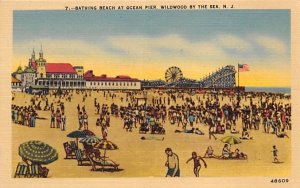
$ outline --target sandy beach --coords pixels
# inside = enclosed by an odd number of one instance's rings
[[[82,103],[82,94],[73,94],[72,102],[67,102],[63,99],[67,121],[66,124],[66,131],[62,131],[57,128],[50,128],[50,111],[37,111],[38,116],[46,119],[37,119],[36,124],[33,128],[12,123],[12,167],[13,177],[17,164],[22,160],[18,153],[18,148],[21,143],[31,140],[40,140],[50,145],[56,149],[58,153],[58,160],[48,165],[47,168],[50,169],[48,176],[49,178],[112,177],[164,177],[166,173],[167,169],[164,165],[166,160],[165,148],[170,147],[178,155],[181,177],[194,177],[193,170],[193,163],[185,164],[186,160],[191,157],[191,152],[196,151],[199,155],[203,156],[208,146],[212,146],[214,150],[215,155],[220,155],[224,144],[219,139],[232,134],[228,130],[223,134],[216,134],[217,140],[208,138],[208,126],[199,123],[194,125],[206,134],[204,135],[189,134],[181,133],[174,133],[175,129],[179,129],[176,124],[171,125],[167,120],[164,126],[167,134],[163,135],[139,134],[138,129],[134,128],[132,132],[126,132],[123,128],[123,122],[121,118],[111,116],[111,124],[108,130],[108,139],[117,145],[120,149],[106,152],[108,157],[119,164],[120,171],[111,172],[91,171],[92,166],[78,166],[76,159],[65,159],[65,152],[62,144],[67,141],[76,140],[65,136],[69,133],[78,129],[77,104],[84,105],[89,116],[89,130],[93,131],[97,136],[101,138],[101,128],[96,126],[96,119],[100,116],[95,114],[94,101],[95,97],[101,105],[105,103],[109,105],[112,103],[126,105],[125,99],[122,103],[119,98],[126,95],[123,93],[118,93],[115,99],[108,98],[107,100],[103,97],[103,93],[93,91],[91,95]],[[259,130],[250,130],[250,135],[255,139],[251,140],[242,140],[242,143],[232,146],[232,151],[237,148],[248,155],[248,160],[231,160],[205,159],[207,164],[207,168],[201,167],[200,176],[205,177],[244,176],[267,176],[278,177],[289,176],[291,172],[291,134],[290,129],[286,131],[290,138],[278,138],[273,134],[267,134],[263,132],[263,127],[261,124]],[[32,95],[21,93],[16,93],[15,98],[11,103],[20,106],[25,106],[30,105],[30,99]],[[285,163],[277,164],[272,163],[273,160],[272,149],[273,144],[277,146],[279,160]],[[164,140],[141,140],[141,136],[150,136],[160,138]],[[151,102],[152,96],[158,96],[157,94],[149,93],[147,102]],[[242,127],[241,118],[237,123],[237,129],[241,131]],[[48,97],[49,103],[58,101],[58,98]],[[229,99],[226,96],[220,104],[229,103]],[[249,100],[242,99],[242,104],[249,104]],[[192,97],[201,96],[202,99],[202,94],[197,94]],[[284,99],[283,103],[291,101]],[[79,147],[83,148],[82,144],[79,143]]]

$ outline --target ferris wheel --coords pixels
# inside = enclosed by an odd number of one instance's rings
[[[168,68],[165,73],[165,78],[166,82],[171,83],[177,81],[181,78],[183,77],[182,70],[181,72],[180,68],[173,66],[169,68]]]

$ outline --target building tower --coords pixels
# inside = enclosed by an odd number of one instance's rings
[[[35,54],[34,47],[31,55],[31,58],[29,60],[28,67],[33,68],[35,68],[36,59],[35,58]]]
[[[37,78],[46,78],[46,59],[43,58],[43,53],[42,46],[41,44],[41,49],[39,55],[39,60],[38,58],[36,62],[37,66],[36,72],[37,74]]]

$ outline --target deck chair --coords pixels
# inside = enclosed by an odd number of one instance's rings
[[[93,155],[89,155],[91,154],[87,155],[88,159],[89,159],[92,166],[92,170],[94,171],[98,171],[97,166],[100,166],[102,171],[107,167],[111,167],[115,170],[118,170],[119,164],[116,163],[109,159],[108,158],[104,160],[103,158],[98,159],[100,160],[95,160]]]
[[[87,158],[83,156],[83,152],[79,149],[78,149],[74,151],[76,152],[75,153],[78,164],[78,166],[82,166],[82,163],[85,162],[89,162],[90,164],[90,160]]]
[[[26,177],[28,176],[28,168],[27,164],[26,164],[19,162],[17,166],[16,171],[14,177],[15,179],[18,175],[19,179],[21,176]]]
[[[65,159],[75,159],[76,157],[74,151],[71,147],[71,145],[67,142],[63,143],[63,144],[66,155]]]
[[[78,147],[75,141],[70,141],[71,148],[75,150],[79,148]]]
[[[39,166],[35,164],[31,164],[33,165],[29,165],[28,168],[28,175],[30,178],[37,177],[39,177],[37,178],[41,177],[39,170]]]

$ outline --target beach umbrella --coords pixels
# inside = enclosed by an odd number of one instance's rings
[[[238,138],[234,136],[227,136],[223,138],[220,140],[224,143],[226,143],[232,145],[241,143],[241,140]]]
[[[20,144],[19,149],[19,155],[23,158],[37,164],[48,164],[58,159],[58,154],[56,150],[54,148],[47,144],[37,140],[30,140],[30,141]]]
[[[78,139],[80,138],[84,138],[88,136],[82,131],[78,130],[77,130],[75,131],[74,131],[68,134],[67,137],[74,138],[76,139],[77,145],[78,147]]]
[[[104,151],[104,163],[105,161],[106,150],[114,150],[118,149],[118,146],[110,141],[109,141],[105,139],[102,140],[94,145],[94,148],[101,149],[105,150]]]
[[[98,137],[96,136],[90,136],[83,138],[78,142],[90,145],[93,144],[98,143],[102,140]]]
[[[95,136],[95,133],[89,130],[83,130],[82,132],[87,136]]]

